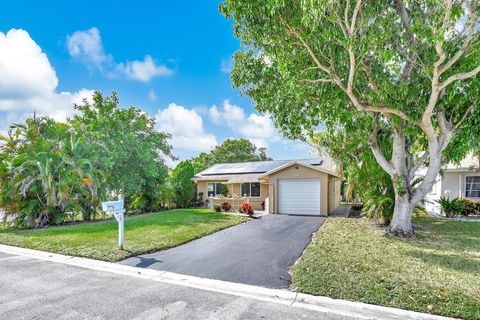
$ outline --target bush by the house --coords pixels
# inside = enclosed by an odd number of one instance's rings
[[[221,190],[221,194],[222,196],[227,197],[228,195],[228,189],[226,185],[222,185]]]
[[[447,197],[442,196],[441,198],[435,201],[441,206],[442,210],[446,217],[454,217],[458,215],[464,210],[465,206],[458,198],[455,198],[451,199]]]
[[[213,211],[217,212],[221,212],[221,206],[217,204],[213,204],[212,207]]]
[[[222,202],[221,205],[221,209],[226,212],[229,212],[232,206],[231,205],[229,202],[225,201],[226,202]]]
[[[252,207],[249,202],[243,202],[239,209],[240,212],[251,216],[252,215],[254,214]]]
[[[463,198],[459,198],[458,201],[462,203],[464,207],[461,213],[463,216],[474,215],[480,215],[480,202],[469,199]]]

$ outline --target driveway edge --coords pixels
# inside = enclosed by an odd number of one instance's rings
[[[142,268],[102,261],[47,252],[5,245],[0,244],[0,251],[4,253],[75,266],[105,272],[136,277],[158,282],[189,287],[204,290],[249,298],[264,301],[278,303],[311,310],[362,319],[379,319],[406,320],[413,319],[432,320],[453,319],[444,317],[411,311],[368,304],[305,294],[279,289],[272,289],[256,286],[202,278],[168,272]]]

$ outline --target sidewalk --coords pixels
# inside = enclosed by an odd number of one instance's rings
[[[1,245],[0,247],[0,282],[2,286],[0,318],[25,318],[60,317],[68,319],[101,317],[105,318],[128,319],[134,318],[143,319],[160,319],[164,318],[189,319],[255,319],[263,317],[267,319],[370,319],[425,319],[438,320],[447,318],[397,309],[302,294],[284,290],[265,288],[216,280],[206,279],[88,259]]]

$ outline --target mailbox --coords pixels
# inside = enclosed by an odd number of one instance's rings
[[[123,200],[119,200],[117,201],[112,201],[102,202],[102,210],[107,213],[110,212],[114,212],[119,211],[124,209],[124,204]]]
[[[118,240],[119,248],[123,250],[124,244],[124,215],[125,211],[124,207],[124,203],[123,198],[122,200],[102,202],[102,210],[107,214],[111,214],[114,216],[118,223],[118,232],[119,238]]]

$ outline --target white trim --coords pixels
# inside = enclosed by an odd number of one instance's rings
[[[316,166],[314,166],[306,164],[296,161],[292,161],[284,165],[260,175],[259,178],[262,178],[270,175],[276,172],[280,171],[293,165],[298,165],[315,170],[321,172],[331,175],[335,177],[339,177],[338,176],[335,172]]]
[[[479,177],[480,179],[480,174],[465,174],[467,175],[463,175],[462,183],[463,181],[465,184],[464,192],[462,193],[461,197],[464,197],[470,199],[479,199],[480,197],[467,197],[467,192],[466,188],[467,184],[467,181],[466,181],[468,177]],[[474,191],[479,191],[477,190],[476,190]]]
[[[143,268],[96,260],[15,247],[0,244],[0,251],[9,254],[47,261],[115,274],[145,279],[150,281],[186,287],[249,298],[261,301],[276,303],[293,307],[306,309],[324,313],[359,319],[374,319],[378,320],[389,319],[416,320],[447,320],[451,318],[388,307],[381,306],[326,297],[309,295],[281,289],[273,289],[218,280],[214,280]]]

